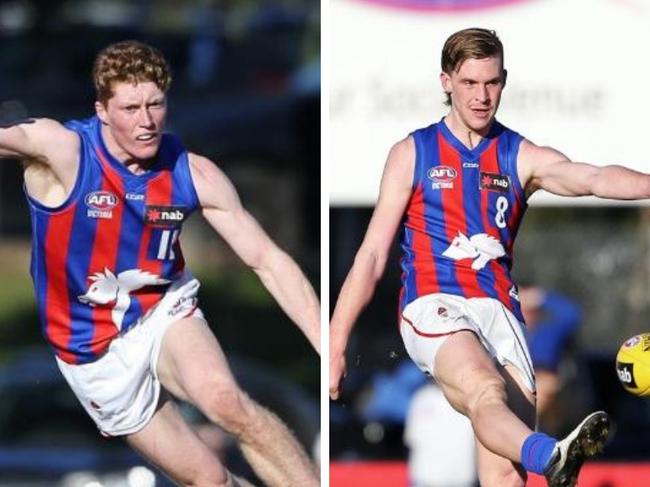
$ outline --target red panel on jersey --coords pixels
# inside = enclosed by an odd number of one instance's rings
[[[172,201],[172,179],[170,170],[164,170],[155,178],[148,182],[145,197],[146,205],[166,206],[170,206]],[[160,276],[162,272],[162,261],[148,258],[148,252],[153,230],[152,226],[145,224],[143,230],[138,262],[139,269]],[[161,294],[159,285],[158,286],[146,287],[134,293],[141,304],[143,315],[156,304],[160,298]]]
[[[99,272],[104,272],[105,268],[115,271],[117,266],[117,258],[119,246],[116,241],[121,233],[121,224],[122,220],[124,191],[121,179],[117,174],[113,172],[101,151],[97,150],[96,152],[103,166],[102,190],[115,193],[119,202],[112,210],[112,218],[98,218],[96,232],[89,269],[89,276]],[[112,311],[115,303],[109,303],[107,307],[95,307],[92,314],[94,325],[93,335],[90,346],[93,353],[98,354],[104,350],[112,338],[117,335],[118,330],[112,319]]]
[[[450,243],[460,232],[467,236],[467,225],[464,204],[464,196],[462,182],[462,166],[460,154],[448,142],[439,131],[438,136],[440,155],[440,164],[454,169],[458,177],[452,188],[440,189],[447,238]],[[459,263],[455,267],[457,280],[463,295],[469,298],[474,297],[484,297],[485,295],[478,282],[476,271],[470,267]]]
[[[414,255],[413,266],[415,270],[415,278],[417,294],[419,296],[438,292],[439,290],[435,266],[435,258],[432,251],[432,243],[431,238],[427,235],[425,227],[423,192],[421,183],[413,193],[409,206],[409,213],[407,225],[415,229],[412,233],[413,239],[412,246],[415,251]]]
[[[47,285],[46,333],[50,341],[56,348],[57,355],[64,361],[70,363],[76,363],[75,355],[67,351],[69,341],[71,336],[69,303],[66,262],[68,254],[68,249],[75,213],[76,203],[61,213],[57,213],[56,218],[50,218],[45,241]]]
[[[491,260],[489,264],[495,276],[495,286],[498,296],[499,301],[503,303],[509,303],[510,299],[508,294],[510,285],[510,281],[503,268],[497,261]],[[482,171],[494,174],[501,174],[498,162],[497,153],[497,139],[494,139],[480,157],[480,167]],[[481,213],[483,220],[483,226],[487,234],[500,241],[500,234],[493,221],[490,217],[489,198],[490,191],[481,190]]]

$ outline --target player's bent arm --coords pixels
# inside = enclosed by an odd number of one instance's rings
[[[643,173],[618,165],[597,166],[586,163],[572,162],[560,152],[548,147],[537,146],[530,141],[524,140],[521,145],[518,163],[519,170],[528,196],[538,189],[543,189],[551,193],[562,196],[584,196],[591,195],[603,198],[626,200],[632,200],[650,198],[650,175]]]
[[[355,257],[354,262],[344,282],[337,301],[330,325],[330,393],[333,398],[337,398],[340,379],[345,371],[344,356],[350,334],[358,316],[372,298],[378,281],[383,274],[389,254],[390,248],[412,192],[412,182],[415,160],[415,148],[412,136],[393,145],[387,160],[381,182],[379,198],[363,241]]]
[[[320,305],[313,288],[295,261],[277,246],[255,219],[242,205],[234,187],[226,175],[209,160],[194,154],[190,154],[190,164],[192,176],[202,209],[203,215],[216,232],[221,235],[243,261],[256,272],[264,285],[283,310],[305,335],[316,351],[320,354]]]
[[[0,126],[0,157],[42,161],[46,163],[57,160],[56,155],[62,151],[67,152],[78,147],[78,136],[55,120],[42,118],[40,119],[27,119]]]

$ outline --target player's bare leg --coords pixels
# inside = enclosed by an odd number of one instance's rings
[[[225,357],[215,337],[203,321],[195,318],[187,318],[172,325],[164,337],[158,364],[158,373],[162,384],[173,394],[194,404],[212,421],[218,424],[238,438],[242,451],[261,480],[271,487],[307,487],[320,485],[316,470],[293,435],[277,416],[253,401],[240,389],[231,373]]]
[[[436,378],[451,405],[471,420],[475,434],[482,446],[496,457],[503,457],[507,460],[495,464],[495,474],[504,475],[500,480],[492,479],[492,474],[483,486],[523,486],[525,482],[520,471],[514,467],[513,462],[520,462],[521,447],[525,439],[532,433],[532,429],[509,406],[507,381],[497,368],[493,360],[473,333],[468,331],[460,331],[448,337],[437,353],[435,366]],[[492,458],[479,451],[484,463]],[[479,462],[479,473],[481,476],[481,466]],[[531,415],[534,421],[534,408]]]
[[[480,484],[487,487],[492,486],[517,487],[525,485],[527,474],[520,464],[494,453],[484,446],[477,439],[477,461]],[[508,399],[508,406],[529,428],[534,429],[535,425],[535,395],[524,385],[520,371],[510,364],[503,366],[496,364],[496,368],[501,374],[506,382],[506,391]]]
[[[131,446],[181,486],[247,487],[251,484],[238,482],[224,467],[217,459],[212,452],[198,437],[181,416],[174,403],[165,394],[161,401],[161,405],[145,428],[138,432],[127,436],[126,440]]]

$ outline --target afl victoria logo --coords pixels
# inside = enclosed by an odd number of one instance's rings
[[[437,166],[430,169],[427,174],[428,178],[436,182],[449,182],[456,178],[457,172],[454,168],[447,166]]]
[[[112,193],[107,191],[96,191],[86,195],[85,202],[88,207],[93,209],[102,211],[109,210],[113,208],[118,204],[118,200],[116,196]]]
[[[440,165],[432,168],[427,172],[427,177],[432,181],[431,186],[433,190],[450,189],[454,187],[453,181],[457,176],[457,171],[452,167]]]

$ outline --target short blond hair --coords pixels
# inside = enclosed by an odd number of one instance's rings
[[[443,48],[441,58],[441,68],[443,72],[450,74],[454,71],[458,71],[463,62],[468,59],[482,59],[490,57],[499,57],[501,61],[502,71],[503,67],[504,49],[502,44],[495,31],[482,28],[469,28],[457,32],[451,35],[446,41]],[[451,96],[447,94],[447,105],[451,105]]]
[[[96,91],[97,100],[104,104],[113,96],[113,82],[121,82],[135,83],[142,82],[153,82],[164,92],[168,91],[172,78],[170,68],[164,57],[159,50],[138,41],[129,40],[112,44],[100,51],[95,60],[92,73],[93,80]]]

